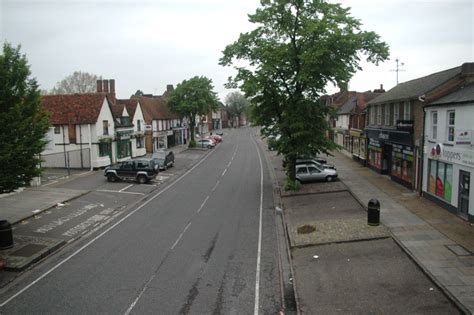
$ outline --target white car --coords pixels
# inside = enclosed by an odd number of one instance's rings
[[[206,147],[210,149],[215,147],[215,142],[210,139],[200,139],[196,141],[196,146],[199,147]]]
[[[336,170],[332,169],[326,168],[321,167],[314,164],[301,164],[296,166],[296,179],[301,182],[322,181],[322,180],[327,181],[331,181],[335,180],[338,176]]]

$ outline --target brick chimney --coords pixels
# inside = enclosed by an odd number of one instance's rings
[[[108,95],[109,91],[109,80],[103,80],[103,92],[107,93]]]
[[[97,80],[97,93],[102,93],[103,91],[103,84],[102,80]]]
[[[116,99],[115,86],[115,81],[114,79],[110,79],[109,82],[109,94],[108,94],[110,97],[112,102],[115,103]]]

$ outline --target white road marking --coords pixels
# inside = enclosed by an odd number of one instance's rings
[[[231,160],[227,165],[227,168],[230,167],[230,166],[232,162]]]
[[[215,185],[212,189],[211,191],[214,192],[220,183],[220,180],[218,180]]]
[[[56,180],[54,181],[53,181],[49,183],[43,185],[41,186],[46,186],[59,182]]]
[[[158,192],[152,197],[143,203],[135,209],[104,231],[88,242],[73,253],[57,264],[40,276],[35,280],[23,288],[6,300],[0,304],[0,307],[3,307],[17,297],[22,294],[44,278],[64,264],[95,242],[131,216],[140,210],[152,201],[175,185],[190,173],[207,159],[215,151],[212,151],[207,155],[199,162],[169,185]],[[132,306],[129,308],[130,312],[133,308]],[[127,315],[129,312],[127,309]],[[138,301],[138,298],[135,300]]]
[[[200,207],[197,211],[197,213],[201,213],[200,212],[204,206],[207,201],[208,201],[209,197],[208,195],[203,202]]]
[[[127,194],[132,194],[141,195],[145,195],[144,193],[134,192],[119,191],[109,190],[97,190],[95,191],[104,192],[120,193]]]
[[[223,172],[221,176],[223,177],[227,171],[227,167]]]
[[[256,277],[255,290],[255,294],[254,315],[258,315],[259,309],[259,296],[260,276],[261,254],[262,232],[262,223],[263,201],[263,168],[262,159],[257,144],[254,140],[258,155],[260,164],[260,198],[259,221],[259,226],[258,245],[257,256]]]
[[[177,245],[184,235],[187,229],[191,226],[191,222],[189,222],[187,226],[186,226],[181,234],[180,234],[178,238],[175,242],[171,248],[172,251]]]
[[[123,192],[123,191],[128,189],[129,188],[133,186],[133,184],[131,184],[129,185],[124,188],[120,190],[119,191],[119,192]]]

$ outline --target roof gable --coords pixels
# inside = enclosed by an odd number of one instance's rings
[[[110,107],[110,103],[105,93],[88,93],[86,94],[54,95],[50,95],[42,96],[41,102],[44,109],[51,113],[50,121],[54,125],[83,124],[95,124],[97,121],[101,110],[105,101]]]

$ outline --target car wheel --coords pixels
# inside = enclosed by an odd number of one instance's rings
[[[107,176],[107,180],[110,182],[116,182],[117,180],[117,176],[116,178],[115,174],[111,173],[108,173]]]
[[[330,182],[334,180],[334,177],[330,176],[327,176],[326,179],[327,182]]]
[[[210,149],[213,147],[210,145],[208,145],[207,148]]]
[[[147,181],[147,179],[145,175],[139,175],[137,178],[138,183],[141,184],[145,184]]]

